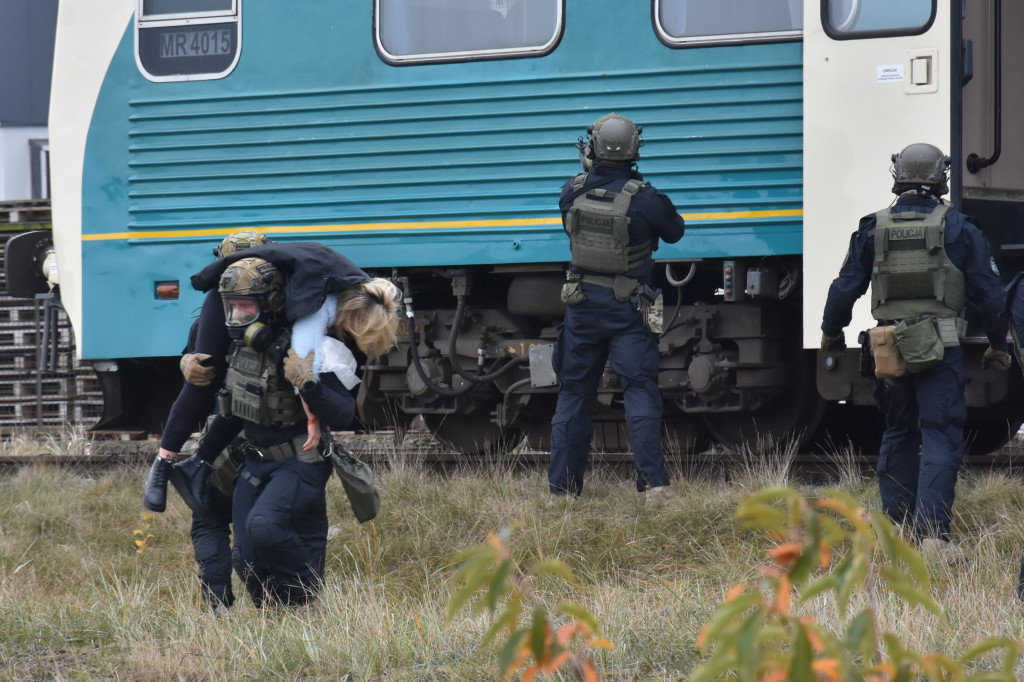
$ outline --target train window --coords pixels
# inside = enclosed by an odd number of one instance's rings
[[[895,3],[891,0],[822,0],[822,24],[828,34],[833,38],[840,39],[876,37],[891,35],[910,35],[922,33],[931,25],[935,11],[935,0],[901,0]]]
[[[661,40],[669,45],[680,46],[696,44],[739,42],[758,42],[778,40],[792,40],[801,36],[803,24],[802,0],[654,0],[654,18],[656,30]]]
[[[202,80],[222,78],[233,70],[240,52],[241,0],[137,0],[136,23],[136,63],[148,80],[159,81]]]
[[[541,55],[553,49],[561,32],[563,20],[563,0],[374,0],[374,30],[377,49],[385,61],[396,64]]]

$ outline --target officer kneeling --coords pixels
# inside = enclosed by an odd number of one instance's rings
[[[964,426],[966,417],[962,347],[965,302],[969,301],[977,308],[990,343],[983,362],[1004,371],[1010,366],[1006,340],[1007,323],[1002,314],[1002,282],[992,269],[989,246],[977,224],[939,199],[948,192],[947,175],[951,159],[931,144],[913,144],[891,157],[896,204],[861,219],[838,277],[830,286],[822,323],[822,350],[831,357],[840,357],[846,348],[843,330],[851,321],[854,302],[871,287],[871,313],[880,326],[871,332],[877,348],[876,359],[892,345],[899,350],[899,359],[887,365],[879,364],[874,396],[887,421],[877,464],[882,507],[892,522],[906,525],[921,540],[924,553],[953,559],[956,552],[948,543],[958,469],[964,454]]]

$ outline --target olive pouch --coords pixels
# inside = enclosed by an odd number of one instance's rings
[[[906,365],[896,345],[894,333],[895,326],[880,326],[869,330],[869,338],[871,351],[874,361],[876,377],[880,379],[896,378],[904,375],[907,370]]]
[[[570,306],[578,305],[586,300],[580,280],[568,281],[563,284],[561,291],[561,301]]]
[[[935,318],[926,317],[910,323],[906,319],[896,325],[893,331],[896,346],[905,363],[907,372],[914,373],[919,373],[937,365],[943,361],[945,349],[937,328]]]

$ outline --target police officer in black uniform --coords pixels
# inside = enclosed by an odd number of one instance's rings
[[[578,143],[585,172],[569,179],[563,187],[559,203],[572,252],[572,263],[562,295],[569,307],[559,332],[552,363],[561,383],[552,425],[551,456],[548,473],[549,491],[554,495],[581,495],[592,433],[592,415],[599,381],[609,358],[621,383],[635,464],[637,490],[665,494],[669,481],[661,445],[662,401],[657,382],[660,359],[657,335],[645,326],[645,312],[658,294],[651,288],[652,254],[660,240],[677,243],[684,235],[684,221],[669,198],[646,182],[633,166],[639,157],[641,129],[625,116],[610,112],[588,127],[588,140]]]
[[[1014,342],[1014,352],[1017,358],[1019,367],[1024,371],[1024,324],[1024,271],[1017,274],[1006,288],[1006,311],[1010,320],[1010,329]],[[1024,602],[1024,557],[1023,555],[1018,580],[1018,596]]]
[[[851,240],[845,262],[829,290],[822,321],[822,350],[831,357],[840,357],[846,348],[843,330],[851,321],[854,302],[871,287],[872,314],[881,326],[893,326],[894,338],[910,370],[901,376],[876,381],[875,398],[885,417],[886,425],[877,466],[883,510],[894,523],[907,524],[921,541],[922,552],[953,559],[956,548],[949,545],[950,517],[959,466],[964,455],[965,406],[962,339],[964,304],[969,300],[977,309],[990,343],[984,362],[1004,371],[1009,365],[1006,338],[1007,324],[1002,312],[1002,283],[992,268],[988,242],[975,222],[940,199],[946,193],[950,158],[930,144],[912,144],[892,157],[893,191],[898,197],[893,206],[862,218]]]
[[[160,448],[148,481],[143,501],[144,506],[151,511],[162,512],[166,506],[166,483],[170,477],[180,489],[177,472],[185,472],[186,477],[200,464],[195,457],[171,467],[185,442],[214,411],[216,393],[226,373],[226,348],[231,343],[223,319],[223,310],[219,293],[212,289],[205,298],[199,318],[191,326],[186,351],[179,363],[186,382],[171,408],[161,439]],[[204,505],[194,505],[190,531],[204,600],[216,610],[233,605],[230,528],[231,518],[231,497],[213,485],[206,485],[201,492]],[[270,243],[265,235],[252,231],[242,231],[228,235],[214,251],[216,258],[222,258],[253,246]],[[227,470],[233,470],[232,452],[225,450],[218,458],[219,465],[227,467],[225,485],[234,480]]]
[[[328,429],[343,430],[353,421],[356,400],[333,372],[316,373],[314,352],[300,358],[291,348],[290,324],[326,309],[336,310],[333,332],[340,340],[348,336],[372,357],[380,354],[392,344],[397,326],[396,289],[388,282],[372,279],[345,257],[317,243],[263,245],[214,263],[193,278],[193,286],[205,291],[216,281],[224,309],[222,316],[233,346],[219,403],[220,413],[208,428],[195,455],[209,464],[242,429],[244,458],[234,489],[232,514],[235,524],[234,567],[258,607],[268,603],[304,604],[318,592],[322,582],[327,539],[326,484],[333,467],[325,458],[331,445]],[[307,445],[307,411],[327,434],[320,442]]]

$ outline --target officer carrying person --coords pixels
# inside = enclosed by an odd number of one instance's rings
[[[373,279],[346,258],[321,244],[299,242],[263,245],[223,258],[193,277],[193,286],[203,291],[215,287],[223,307],[200,317],[200,338],[207,324],[220,324],[229,339],[219,353],[228,357],[226,375],[218,393],[219,413],[206,429],[195,456],[202,464],[188,481],[188,500],[202,505],[201,491],[217,457],[241,431],[243,438],[239,448],[243,456],[233,494],[234,544],[232,563],[257,608],[271,603],[297,605],[307,603],[322,586],[327,537],[326,485],[333,467],[328,457],[334,447],[328,429],[347,429],[355,416],[355,399],[344,384],[344,374],[327,368],[322,356],[324,345],[309,344],[312,349],[302,357],[296,353],[296,330],[318,324],[319,341],[329,332],[340,342],[349,339],[371,358],[385,353],[394,341],[397,328],[396,287],[385,280]],[[307,428],[324,436],[311,441]]]
[[[635,465],[637,491],[665,497],[669,484],[661,443],[662,401],[657,382],[660,359],[657,333],[647,326],[647,314],[659,293],[651,288],[652,254],[660,240],[675,244],[684,235],[684,221],[669,198],[646,182],[633,167],[639,156],[642,129],[625,116],[610,112],[587,128],[588,139],[577,142],[584,171],[564,183],[559,202],[565,231],[568,235],[573,259],[561,294],[568,310],[559,331],[552,362],[561,384],[552,423],[551,454],[548,475],[550,494],[580,496],[592,437],[592,415],[600,378],[609,359],[621,383]]]
[[[200,315],[190,328],[188,342],[180,363],[185,382],[169,413],[161,439],[160,448],[147,481],[142,505],[150,511],[163,512],[166,507],[167,482],[171,479],[179,490],[185,489],[183,481],[200,464],[195,457],[174,465],[174,461],[186,440],[214,412],[216,392],[223,380],[227,367],[223,349],[228,339],[225,326],[221,324],[205,324],[200,331],[200,321],[217,317],[221,309],[220,295],[215,289],[206,294]],[[233,605],[230,529],[231,517],[231,497],[214,485],[206,485],[200,492],[204,500],[204,505],[194,505],[190,532],[199,574],[203,598],[215,611]],[[271,242],[266,236],[254,231],[240,231],[227,236],[214,251],[214,255],[219,259],[248,248]],[[218,472],[223,465],[227,480],[222,484],[230,491],[235,466],[230,452],[225,451],[218,461]]]
[[[965,304],[969,302],[977,309],[990,343],[982,363],[1005,372],[1010,363],[1006,340],[1007,322],[1002,313],[1002,282],[992,268],[989,246],[977,223],[940,199],[948,190],[949,157],[931,144],[912,144],[891,157],[895,204],[861,219],[838,277],[831,283],[823,315],[821,348],[827,356],[838,359],[846,348],[843,329],[851,322],[854,302],[871,287],[871,313],[879,326],[870,331],[876,363],[875,399],[886,420],[877,468],[882,506],[889,519],[910,529],[920,541],[924,555],[949,560],[956,558],[958,548],[949,544],[951,515],[959,466],[964,455],[965,400],[962,346]]]

